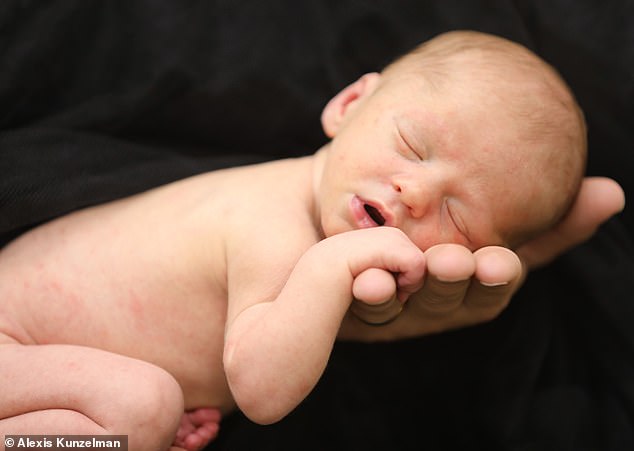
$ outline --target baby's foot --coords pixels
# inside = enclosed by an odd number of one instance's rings
[[[217,435],[219,428],[219,424],[221,417],[220,410],[211,408],[198,408],[184,413],[174,441],[173,445],[191,451],[196,451],[201,449],[214,439]]]

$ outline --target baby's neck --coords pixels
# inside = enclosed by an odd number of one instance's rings
[[[320,193],[321,182],[326,158],[329,146],[327,144],[322,147],[310,157],[312,162],[312,197],[313,201],[311,206],[312,210],[310,213],[313,219],[313,223],[320,237],[323,239],[325,235],[322,229],[321,222]]]

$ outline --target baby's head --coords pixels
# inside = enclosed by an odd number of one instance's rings
[[[337,187],[363,200],[371,219],[379,224],[389,217],[393,224],[401,228],[422,248],[440,242],[457,241],[475,248],[489,243],[514,247],[556,224],[571,206],[583,175],[586,157],[586,134],[583,116],[569,89],[554,69],[526,48],[505,39],[481,33],[460,31],[443,34],[425,43],[388,66],[381,74],[369,74],[340,93],[326,108],[322,117],[326,133],[334,139],[329,145],[330,161],[337,162],[341,176],[351,178],[352,182]],[[391,185],[394,195],[377,187],[353,182],[356,175]],[[398,159],[389,156],[391,146],[396,154],[417,165],[407,167]],[[406,220],[393,197],[406,205],[411,219]],[[336,168],[326,166],[325,181],[334,182],[336,175],[327,175]],[[429,213],[434,217],[434,226],[430,224]]]

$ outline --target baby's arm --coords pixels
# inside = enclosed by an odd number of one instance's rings
[[[289,274],[262,257],[268,253],[280,255],[284,253],[271,248],[255,257],[256,261],[249,265],[244,263],[244,258],[228,258],[228,274],[229,306],[224,356],[225,370],[232,393],[241,410],[254,421],[265,424],[279,420],[297,406],[313,388],[325,368],[342,320],[352,300],[352,286],[354,278],[369,268],[378,268],[396,274],[397,290],[402,298],[420,288],[425,269],[424,255],[400,230],[393,228],[374,228],[340,234],[315,244],[299,257]]]

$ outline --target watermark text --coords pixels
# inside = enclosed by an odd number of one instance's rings
[[[7,451],[26,449],[39,449],[58,450],[83,449],[128,451],[128,437],[125,435],[6,435],[4,438],[4,446]]]

